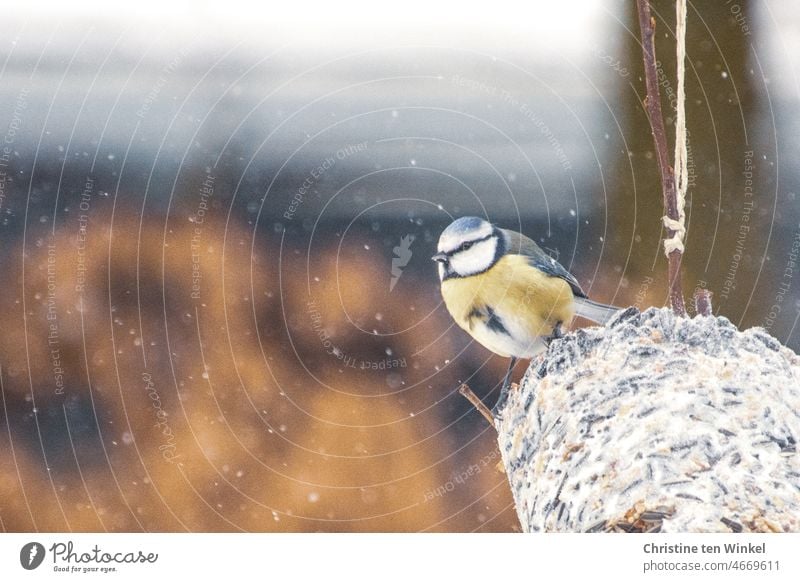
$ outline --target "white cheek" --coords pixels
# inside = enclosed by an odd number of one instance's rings
[[[495,256],[496,248],[496,242],[493,238],[476,244],[468,250],[457,253],[451,257],[450,263],[453,270],[461,276],[467,276],[479,273],[488,269],[492,264]]]

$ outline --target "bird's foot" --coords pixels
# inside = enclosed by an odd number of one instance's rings
[[[553,340],[560,339],[564,337],[563,322],[558,322],[554,327],[550,335],[543,339],[545,343],[548,347]]]

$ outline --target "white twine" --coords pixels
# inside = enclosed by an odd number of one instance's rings
[[[685,205],[688,181],[686,126],[685,115],[685,44],[687,13],[687,7],[686,0],[676,0],[676,7],[677,79],[677,105],[675,151],[675,166],[674,170],[676,184],[678,220],[674,220],[667,216],[662,217],[663,225],[668,229],[674,231],[674,235],[664,241],[665,254],[669,255],[674,249],[684,253],[685,219]]]

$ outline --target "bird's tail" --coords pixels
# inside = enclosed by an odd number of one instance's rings
[[[611,319],[613,315],[619,311],[619,308],[595,302],[587,298],[583,298],[575,297],[575,310],[577,315],[600,324],[605,324]]]

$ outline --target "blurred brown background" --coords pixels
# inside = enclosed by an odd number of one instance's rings
[[[649,129],[641,103],[644,92],[633,2],[583,0],[578,7],[533,4],[532,13],[511,17],[498,9],[486,23],[401,20],[394,28],[378,18],[341,15],[327,27],[325,18],[274,22],[270,14],[233,14],[223,7],[148,8],[140,15],[85,11],[14,12],[5,24],[0,89],[0,379],[0,529],[13,531],[517,531],[518,524],[491,428],[456,391],[463,381],[492,406],[505,365],[454,327],[441,302],[431,260],[439,233],[453,217],[475,213],[530,235],[575,273],[594,299],[623,306],[663,305],[665,264],[659,241],[660,189]],[[715,292],[715,310],[744,328],[759,324],[797,351],[800,298],[796,276],[800,234],[797,147],[799,8],[788,2],[692,3],[689,13],[687,100],[691,174],[685,291],[704,285]],[[662,98],[671,129],[674,77],[673,3],[654,1],[664,80]],[[273,21],[275,37],[260,29]]]

